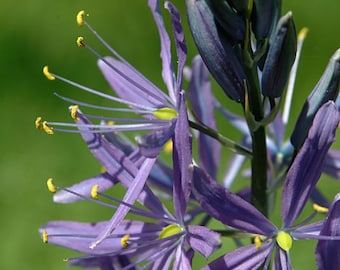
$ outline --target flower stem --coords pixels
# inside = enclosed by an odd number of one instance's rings
[[[221,143],[221,144],[229,149],[234,152],[239,154],[244,155],[249,158],[252,158],[252,152],[248,149],[237,143],[225,137],[216,131],[202,124],[199,124],[195,122],[189,120],[189,124],[191,128],[198,130],[207,135],[215,139]]]

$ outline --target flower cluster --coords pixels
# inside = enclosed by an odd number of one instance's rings
[[[92,154],[102,165],[105,170],[99,174],[67,187],[56,186],[51,178],[46,183],[56,203],[71,203],[82,199],[112,209],[111,220],[87,223],[72,221],[51,221],[42,226],[39,231],[44,242],[59,245],[80,252],[81,256],[68,259],[69,264],[86,268],[111,269],[192,269],[196,258],[201,254],[207,260],[202,269],[292,269],[294,264],[290,257],[291,248],[295,240],[313,239],[317,241],[315,260],[319,269],[338,269],[340,264],[340,193],[330,202],[316,186],[323,172],[336,179],[340,179],[340,151],[330,149],[336,137],[336,130],[340,121],[339,99],[340,77],[340,48],[335,52],[320,79],[304,103],[291,136],[285,135],[297,67],[307,29],[302,29],[297,35],[292,12],[281,15],[281,1],[243,0],[186,0],[186,13],[191,33],[199,53],[192,61],[191,67],[187,66],[187,50],[180,14],[172,3],[165,1],[164,6],[169,13],[173,40],[168,34],[163,17],[162,0],[148,0],[149,6],[158,29],[161,44],[162,76],[167,92],[161,90],[146,78],[111,47],[105,41],[87,22],[85,10],[77,14],[77,25],[86,27],[110,52],[112,56],[102,56],[81,37],[77,39],[78,46],[86,48],[98,58],[98,66],[115,94],[109,95],[50,72],[47,66],[43,68],[44,75],[51,80],[57,79],[90,93],[121,104],[122,108],[101,106],[57,95],[72,104],[69,108],[74,123],[48,122],[39,117],[35,121],[36,127],[51,135],[57,132],[77,132],[82,136]],[[211,90],[210,75],[214,78],[227,97],[240,105],[244,115],[231,113],[222,102],[216,99]],[[238,142],[231,140],[223,129],[217,128],[216,111],[222,115],[221,119],[242,133],[242,139]],[[280,199],[282,224],[275,224],[272,215],[277,195]],[[249,178],[249,185],[236,192],[232,192],[232,185],[241,175]],[[92,115],[83,112],[79,107],[96,109],[119,117]],[[122,199],[109,193],[111,188],[118,184],[122,185],[125,191]],[[225,249],[222,238],[228,238],[237,243],[234,250]],[[310,199],[313,203],[313,211],[307,218],[301,215]],[[226,167],[222,162],[221,154],[231,150],[231,157]],[[171,165],[162,159],[162,150],[172,154]],[[132,130],[136,135],[134,141],[124,133]],[[223,255],[209,259],[217,250]],[[175,45],[176,57],[172,55],[171,44]],[[216,228],[214,221],[219,221],[220,227]]]

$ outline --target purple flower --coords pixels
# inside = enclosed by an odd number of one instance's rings
[[[86,115],[87,118],[99,119],[105,121],[113,121],[116,123],[122,122],[123,124],[108,125],[110,124],[91,125],[93,132],[104,133],[116,131],[152,130],[148,134],[136,138],[144,155],[150,157],[156,157],[164,145],[171,137],[174,131],[178,113],[179,101],[179,93],[182,89],[182,74],[186,59],[186,46],[180,17],[178,11],[171,3],[166,1],[164,5],[170,14],[177,55],[177,71],[174,70],[170,46],[171,42],[165,27],[161,12],[159,0],[149,0],[149,5],[158,28],[161,43],[162,75],[163,79],[168,91],[167,95],[146,78],[123,58],[100,37],[84,19],[84,11],[79,12],[77,16],[78,25],[86,25],[101,42],[107,47],[114,57],[104,57],[98,53],[87,44],[82,37],[78,38],[77,42],[79,46],[88,48],[95,56],[99,58],[98,65],[110,85],[119,97],[112,96],[71,81],[60,76],[49,72],[47,67],[44,67],[44,73],[50,80],[58,79],[95,95],[130,106],[127,108],[118,108],[104,107],[77,101],[66,97],[61,98],[72,103],[105,111],[133,112],[143,116],[145,119],[106,117],[102,116]],[[46,122],[42,123],[37,121],[37,127],[45,129],[49,134],[53,134],[53,130],[57,131],[66,130],[58,127],[70,128],[77,127],[77,125],[53,122]],[[69,129],[65,131],[74,131]]]
[[[255,237],[257,244],[241,248],[226,254],[208,265],[205,269],[256,269],[264,263],[266,268],[270,262],[270,256],[276,248],[276,253],[274,263],[277,269],[291,269],[289,254],[293,239],[304,239],[313,238],[317,239],[323,223],[318,222],[307,225],[303,223],[299,225],[294,224],[315,186],[321,174],[324,161],[330,147],[335,138],[335,132],[340,120],[340,114],[334,103],[330,101],[321,107],[316,115],[306,140],[291,166],[287,174],[283,190],[281,207],[282,225],[280,229],[273,224],[249,203],[224,188],[197,167],[194,168],[193,183],[193,193],[205,211],[214,218],[231,227],[260,237]]]
[[[79,251],[85,254],[84,260],[89,260],[95,264],[102,257],[109,258],[113,261],[118,261],[117,256],[126,256],[131,262],[129,267],[140,265],[144,267],[162,267],[167,268],[174,259],[173,269],[191,269],[191,260],[194,250],[208,258],[220,245],[219,234],[202,226],[188,224],[193,218],[194,213],[187,211],[187,207],[191,192],[192,167],[191,140],[183,94],[181,94],[178,120],[173,138],[174,143],[173,156],[173,195],[174,215],[171,214],[146,185],[143,185],[143,192],[149,195],[142,198],[139,194],[139,200],[145,206],[146,210],[139,209],[131,204],[129,200],[124,198],[110,222],[102,222],[93,224],[64,221],[48,223],[42,227],[40,231],[45,241]],[[124,211],[126,207],[132,214],[136,214],[153,219],[157,219],[155,223],[133,220],[118,220],[123,216],[119,213]],[[92,193],[92,197],[101,196],[115,201],[117,200],[97,191],[98,185]],[[143,173],[143,165],[136,174]],[[99,201],[98,203],[111,207],[106,203]],[[76,264],[80,264],[80,259],[75,259]],[[135,192],[131,197],[138,197]],[[69,192],[71,190],[63,190]]]

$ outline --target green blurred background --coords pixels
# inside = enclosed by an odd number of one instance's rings
[[[89,51],[77,48],[74,39],[79,35],[84,35],[90,44],[105,54],[103,48],[86,29],[80,29],[75,23],[75,15],[79,9],[85,9],[90,15],[88,20],[116,50],[158,85],[162,87],[158,34],[145,0],[116,1],[102,0],[66,0],[50,1],[46,0],[16,1],[2,0],[0,6],[0,72],[1,144],[0,179],[2,183],[0,199],[1,222],[0,269],[69,269],[62,259],[72,254],[65,249],[43,244],[37,232],[40,225],[52,219],[73,219],[85,221],[92,221],[110,218],[110,212],[85,202],[72,205],[53,205],[51,194],[46,189],[45,184],[46,178],[53,177],[58,184],[66,186],[98,173],[100,166],[88,152],[83,142],[77,134],[57,134],[51,137],[34,129],[34,121],[37,115],[49,120],[69,121],[67,104],[53,95],[54,91],[81,100],[85,95],[78,90],[59,82],[49,82],[42,74],[42,67],[48,63],[50,70],[94,88],[108,90],[107,85],[96,67],[96,59]],[[298,30],[306,25],[310,30],[304,48],[297,79],[297,85],[292,108],[293,123],[303,101],[319,78],[329,58],[340,45],[339,0],[312,1],[302,0],[298,1],[288,0],[284,2],[284,11],[292,9]],[[296,265],[296,269],[314,269],[305,263],[313,262],[315,258],[306,259],[304,245],[298,244],[293,250],[295,262],[305,264]],[[188,34],[189,60],[195,55],[196,50]],[[329,185],[330,197],[339,191],[339,186],[330,180]],[[184,1],[173,1],[184,15]],[[188,35],[186,19],[184,19],[185,28]],[[226,101],[233,110],[234,105]]]

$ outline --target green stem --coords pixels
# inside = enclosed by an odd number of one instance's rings
[[[221,143],[222,145],[226,147],[232,151],[242,155],[244,155],[250,158],[252,158],[252,152],[248,149],[225,137],[216,131],[204,125],[193,122],[189,120],[189,123],[190,127],[200,131],[205,134],[215,139]]]
[[[257,129],[250,128],[251,137],[252,139],[252,151],[253,157],[251,161],[251,169],[252,173],[251,180],[251,202],[256,208],[266,216],[268,216],[267,182],[267,158],[266,135],[264,126],[260,125]],[[254,60],[254,56],[249,39],[246,39],[243,49],[244,65],[249,85],[244,87],[249,99],[249,109],[255,120],[255,121],[259,122],[264,119],[264,114],[262,104],[262,99],[257,70],[257,64]],[[247,29],[246,37],[250,35],[250,16],[253,6],[252,0],[249,0],[249,10],[246,21]]]

